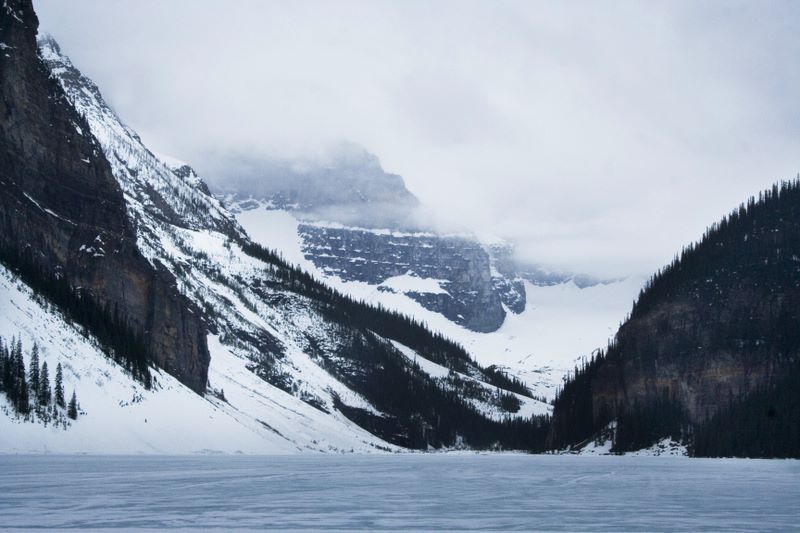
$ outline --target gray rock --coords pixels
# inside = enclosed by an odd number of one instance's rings
[[[490,256],[480,243],[465,238],[440,236],[427,233],[405,233],[348,228],[330,227],[312,224],[300,224],[299,229],[305,256],[328,275],[335,276],[347,281],[360,281],[379,286],[379,290],[394,290],[380,285],[391,277],[407,274],[427,279],[442,280],[441,285],[445,292],[439,293],[409,292],[405,293],[428,309],[441,313],[450,320],[475,331],[488,332],[497,330],[505,319],[504,300],[502,296],[511,292],[512,282],[507,286],[491,275]],[[524,307],[524,286],[522,292],[513,294],[509,301],[513,301],[515,310]]]

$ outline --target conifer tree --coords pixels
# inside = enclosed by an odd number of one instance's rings
[[[12,356],[14,360],[15,370],[15,380],[26,380],[25,370],[24,369],[24,362],[22,352],[22,346],[21,339],[17,339],[16,343],[13,349],[13,354]]]
[[[60,361],[57,366],[55,380],[55,405],[61,408],[65,408],[66,406],[63,383],[63,375],[62,366]]]
[[[25,377],[25,370],[24,361],[21,355],[21,344],[18,344],[18,350],[16,350],[15,364],[16,368],[15,373],[16,377],[15,379],[16,383],[15,406],[18,412],[25,414],[29,413],[29,391],[27,381]]]
[[[0,337],[0,391],[5,390],[6,384],[5,382],[6,378],[6,359],[7,359],[5,346],[4,341],[2,337]]]
[[[14,356],[15,352],[15,339],[12,337],[10,344],[5,349],[5,360],[3,372],[3,378],[4,386],[7,395],[12,404],[16,407],[16,400],[18,393],[18,389],[16,379],[16,361]]]
[[[4,387],[8,394],[11,394],[13,387],[13,362],[11,357],[13,344],[13,337],[11,344],[6,344],[4,348],[4,355],[3,378]]]
[[[34,398],[38,398],[40,383],[40,366],[38,345],[34,343],[31,349],[28,385],[30,391]]]
[[[72,419],[72,420],[76,420],[78,416],[78,411],[76,394],[73,389],[73,394],[69,403],[67,413],[68,417]]]
[[[51,400],[51,393],[48,368],[46,360],[42,364],[40,376],[39,380],[38,399],[39,404],[43,406],[49,405]]]

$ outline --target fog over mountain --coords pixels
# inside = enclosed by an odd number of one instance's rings
[[[345,141],[359,144],[378,157],[385,172],[402,176],[409,190],[445,224],[458,225],[517,241],[519,252],[538,262],[608,277],[649,272],[669,260],[675,251],[752,192],[797,173],[798,105],[800,40],[795,35],[800,7],[793,3],[692,2],[551,4],[524,2],[270,2],[184,2],[73,0],[42,0],[36,3],[43,29],[56,35],[64,50],[102,87],[106,98],[151,147],[189,162],[212,181],[234,159],[288,162],[323,160],[330,146]]]
[[[423,209],[418,200],[406,187],[402,176],[385,172],[378,158],[361,147],[352,143],[335,143],[325,153],[301,158],[277,158],[254,154],[232,152],[215,160],[211,171],[214,178],[212,185],[217,193],[230,204],[244,202],[239,208],[248,208],[248,200],[262,201],[272,209],[286,209],[317,219],[347,223],[356,226],[415,229],[432,227],[433,223],[428,223],[430,216],[425,215],[429,210]]]

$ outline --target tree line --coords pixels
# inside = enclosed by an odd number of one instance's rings
[[[244,252],[273,266],[273,281],[265,280],[276,289],[287,290],[309,298],[334,329],[339,346],[332,352],[312,349],[322,366],[351,388],[364,396],[379,410],[389,416],[377,416],[364,410],[348,406],[338,398],[335,407],[361,426],[390,442],[408,447],[423,449],[455,446],[461,443],[474,447],[542,451],[550,417],[514,418],[510,415],[519,410],[521,402],[512,392],[531,397],[531,393],[523,383],[495,367],[481,368],[464,348],[442,335],[430,331],[424,323],[401,313],[354,299],[324,284],[300,268],[290,265],[278,254],[252,241],[244,240],[239,243]],[[500,389],[497,393],[487,398],[484,389],[473,391],[472,383],[454,378],[439,384],[383,339],[391,339],[411,348],[422,357],[456,372],[475,377]],[[476,409],[470,399],[495,405],[510,416],[495,421]]]
[[[796,387],[800,354],[800,179],[779,183],[744,203],[705,232],[701,240],[684,248],[673,261],[650,278],[634,303],[630,314],[609,346],[576,369],[558,392],[549,444],[554,448],[581,445],[616,418],[617,426],[614,451],[637,450],[667,436],[685,440],[694,455],[799,456],[798,441],[800,390]],[[698,424],[690,424],[680,396],[671,391],[651,395],[647,401],[607,406],[597,396],[597,390],[634,366],[654,375],[660,365],[671,364],[688,377],[716,357],[729,358],[745,372],[760,372],[768,377],[761,387],[734,397],[718,398],[717,414]]]
[[[35,258],[31,248],[22,249],[6,241],[0,241],[0,262],[15,274],[38,295],[43,297],[47,304],[61,313],[64,319],[80,326],[87,337],[91,335],[95,338],[106,355],[129,371],[131,375],[149,389],[152,383],[148,351],[142,337],[134,332],[119,309],[117,305],[101,305],[89,291],[77,289],[71,286],[64,276],[57,276],[45,269]]]
[[[716,457],[728,457],[732,456],[749,457],[800,458],[800,395],[797,390],[800,379],[800,362],[797,362],[775,386],[762,387],[744,398],[732,399],[726,409],[718,413],[695,430],[692,440],[692,453],[697,456]]]
[[[63,422],[64,415],[73,420],[77,420],[79,413],[79,406],[75,389],[70,400],[66,403],[62,366],[60,362],[56,366],[54,381],[52,388],[50,382],[50,374],[47,361],[41,361],[38,345],[34,343],[28,353],[29,368],[26,372],[25,358],[21,338],[12,338],[8,343],[0,336],[0,392],[5,394],[15,413],[31,420],[34,415],[44,422]]]
[[[536,416],[528,418],[511,417],[510,413],[519,408],[506,398],[510,393],[502,391],[494,398],[486,398],[484,389],[473,391],[457,382],[438,383],[417,365],[398,354],[394,347],[374,334],[352,330],[344,335],[341,347],[328,359],[323,360],[322,365],[350,388],[367,398],[376,409],[391,416],[376,416],[366,411],[348,406],[338,400],[336,407],[358,424],[387,441],[407,447],[421,449],[451,447],[461,444],[480,449],[528,450],[534,452],[544,451],[544,442],[549,422],[549,416]],[[508,415],[496,420],[477,410],[471,399],[489,403],[495,402],[509,409]]]
[[[455,371],[471,375],[478,371],[484,381],[500,388],[526,396],[531,397],[531,393],[524,383],[494,367],[481,368],[463,347],[441,334],[430,331],[424,323],[409,316],[383,307],[354,299],[326,285],[304,270],[288,263],[277,253],[249,240],[243,240],[239,243],[245,253],[276,267],[273,273],[284,288],[313,299],[321,306],[321,311],[333,320],[362,331],[371,331],[382,337],[394,340],[412,349],[425,358]]]

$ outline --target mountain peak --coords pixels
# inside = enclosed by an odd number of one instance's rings
[[[367,227],[406,225],[413,209],[419,206],[419,201],[406,187],[402,176],[384,171],[377,156],[360,146],[352,143],[338,143],[320,154],[296,159],[282,159],[240,154],[230,154],[215,161],[214,165],[218,170],[213,179],[218,193],[228,195],[228,200],[234,203],[245,200],[258,200],[272,208],[299,212],[311,218],[362,224]]]

